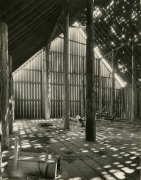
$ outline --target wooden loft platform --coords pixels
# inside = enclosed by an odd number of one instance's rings
[[[62,158],[61,162],[62,170],[60,174],[56,179],[65,180],[70,180],[74,179],[81,180],[91,180],[89,179],[104,180],[118,180],[122,179],[127,180],[139,180],[140,174],[140,155],[141,151],[140,146],[140,131],[141,125],[134,125],[125,121],[120,122],[115,120],[112,124],[108,121],[97,121],[96,123],[97,135],[96,142],[85,141],[85,129],[71,122],[70,130],[64,131],[63,128],[63,123],[61,119],[52,119],[51,121],[39,120],[30,120],[32,121],[24,120],[20,121],[18,120],[14,122],[14,133],[20,132],[19,136],[20,140],[20,151],[29,152],[33,152],[38,153],[46,151],[46,146],[51,151],[60,154]],[[10,140],[10,151],[3,151],[3,165],[5,170],[3,178],[7,178],[8,176],[6,173],[6,163],[8,159],[12,154],[14,142],[14,135],[11,135]],[[39,179],[39,177],[32,176],[27,175],[23,179]],[[52,126],[41,126],[41,124],[49,122],[52,123]],[[21,177],[18,179],[22,179]]]

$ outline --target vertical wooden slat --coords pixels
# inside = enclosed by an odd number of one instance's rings
[[[42,84],[41,86],[42,78],[42,73],[41,69],[42,65],[42,55],[43,51],[41,51],[40,58],[40,79],[39,77],[40,85],[39,91],[40,101],[40,105],[39,103],[40,111],[40,118],[42,118],[42,109],[41,102],[42,104],[41,96],[42,92],[41,94]]]
[[[29,104],[30,110],[29,108],[30,113],[29,111],[30,117],[31,120],[33,118],[32,114],[32,110],[33,104],[32,105],[33,94],[32,83],[33,79],[33,75],[30,70],[32,69],[31,62],[29,65],[29,75],[30,73],[29,80]]]
[[[27,85],[27,114],[29,119],[30,117],[30,89],[29,91],[30,85],[30,81],[29,83],[30,79],[29,76],[30,78],[29,64],[28,62],[27,69],[28,69],[27,72],[28,76],[27,77],[28,84]]]
[[[112,49],[112,84],[111,97],[111,107],[110,112],[112,115],[115,111],[115,75],[114,77],[115,73],[114,70],[115,72],[114,58],[114,52]]]
[[[102,107],[102,101],[101,88],[101,70],[100,65],[101,61],[99,58],[98,63],[98,83],[99,97],[98,99],[99,103],[99,111]]]
[[[81,116],[84,117],[85,116],[84,103],[84,58],[82,58],[81,61],[81,102],[80,100],[81,104]]]
[[[33,117],[35,120],[36,114],[36,90],[37,92],[36,85],[36,77],[35,64],[35,59],[33,59],[33,64],[32,68],[33,72],[33,95],[34,93],[33,102]]]
[[[25,85],[25,72],[23,69],[22,74],[22,103],[23,101],[22,106],[22,117],[24,120],[25,116],[25,93],[24,89]]]

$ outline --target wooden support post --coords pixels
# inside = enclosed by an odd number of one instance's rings
[[[43,54],[42,73],[42,117],[44,117],[46,119],[50,119],[51,108],[50,105],[50,92],[49,75],[49,56],[50,48],[50,44],[57,30],[58,26],[58,24],[60,20],[62,17],[63,11],[61,11],[60,15],[58,17],[54,26],[50,35],[45,41],[46,46],[45,46],[44,50],[45,54],[45,57]]]
[[[1,46],[2,44],[0,43],[0,180],[2,180],[2,46]],[[2,42],[1,39],[2,41],[2,19],[1,14],[3,13],[0,13],[0,42]],[[0,5],[0,12],[2,12],[1,3]]]
[[[68,71],[68,62],[69,54],[68,56],[69,46],[69,42],[68,38],[69,34],[69,20],[68,5],[68,1],[66,0],[64,4],[64,48],[63,65],[63,73],[64,71],[63,76],[63,113],[64,125],[64,129],[69,129],[69,88]]]
[[[1,144],[2,140],[2,112],[1,114],[2,111],[2,107],[1,109],[2,105],[2,60],[1,62],[2,54],[2,48],[0,43],[0,180],[2,180],[2,142]],[[0,15],[0,41],[1,43],[2,33],[2,28],[1,21],[2,23],[1,16],[1,12]],[[2,9],[1,8],[1,4],[0,7],[0,13]]]
[[[112,81],[111,94],[111,103],[110,114],[112,115],[115,111],[115,75],[114,77],[115,73],[114,60],[114,52],[112,49],[112,75],[111,79]]]
[[[84,117],[85,115],[84,101],[85,96],[84,95],[84,58],[82,59],[81,72],[81,117]]]
[[[0,57],[0,62],[1,80],[1,112],[2,130],[2,141],[1,139],[2,144],[2,148],[4,149],[8,147],[9,143],[8,144],[9,132],[8,118],[9,110],[9,89],[8,72],[8,38],[8,28],[6,24],[4,23],[0,23]]]
[[[134,40],[132,40],[132,49],[131,47],[132,51],[132,99],[131,103],[132,101],[131,108],[131,122],[134,122],[135,120],[136,106],[136,102],[135,101],[136,97],[135,99],[136,89],[135,74],[135,70],[136,72],[135,67],[134,52]]]
[[[94,31],[93,14],[93,9],[94,7],[93,0],[87,0],[86,4],[87,8],[86,19],[87,22],[86,27],[87,35],[86,52],[86,140],[91,141],[95,141],[96,139],[96,130],[95,117],[94,100],[93,87],[95,83],[94,82],[94,64],[96,64],[92,62],[94,62]]]
[[[14,112],[14,96],[13,92],[14,94],[13,89],[13,83],[12,68],[12,58],[13,57],[9,56],[9,134],[12,134],[13,132],[13,128],[14,114],[13,110]]]
[[[50,44],[48,44],[44,49],[43,63],[42,70],[42,86],[43,84],[42,91],[42,103],[43,101],[42,106],[43,110],[42,113],[45,113],[43,115],[46,120],[49,119],[50,119],[50,96],[49,85],[50,87],[49,82],[49,58]]]
[[[1,144],[2,138],[2,118],[1,109],[2,111],[1,106],[1,98],[2,90],[1,83],[2,85],[1,74],[1,67],[0,69],[0,180],[2,180],[2,142]],[[1,47],[0,49],[0,58],[1,56]],[[1,66],[1,61],[0,64]],[[1,33],[0,35],[1,37]]]
[[[99,59],[98,62],[98,86],[99,90],[98,88],[99,94],[99,111],[102,107],[102,96],[101,83],[101,72],[100,65],[101,59]]]
[[[15,140],[14,153],[13,167],[13,171],[12,175],[14,178],[17,174],[17,168],[18,154],[18,149],[19,141],[19,137],[15,136]]]

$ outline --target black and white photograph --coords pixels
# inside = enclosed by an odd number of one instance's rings
[[[141,180],[141,0],[0,0],[0,180]]]

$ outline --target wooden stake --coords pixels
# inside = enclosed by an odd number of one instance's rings
[[[94,7],[93,0],[87,0],[86,4],[87,8],[86,18],[87,22],[86,26],[87,34],[86,52],[86,140],[91,141],[95,141],[96,139],[96,130],[95,117],[94,100],[94,94],[93,87],[95,83],[94,82],[94,72],[93,72],[95,68],[94,65],[94,31],[93,14],[93,9]]]
[[[69,42],[68,38],[69,34],[69,20],[68,5],[68,1],[66,0],[64,6],[64,22],[65,20],[64,25],[64,49],[63,66],[63,73],[64,71],[63,76],[63,113],[64,125],[64,129],[69,129],[69,89],[68,72],[68,60]]]

